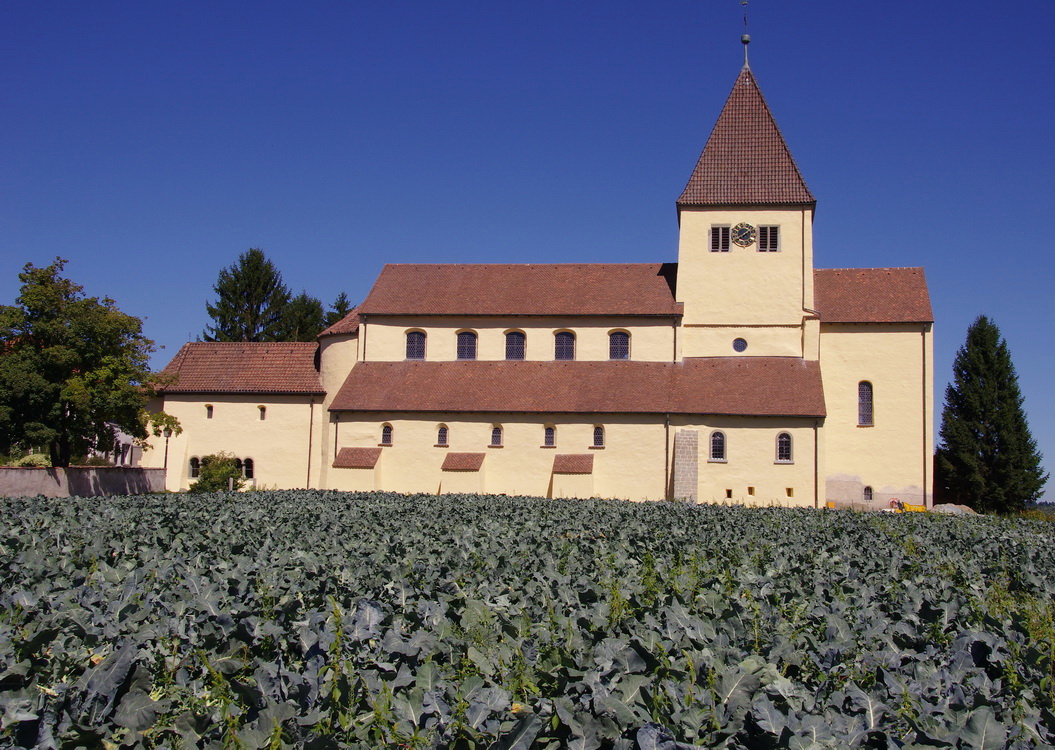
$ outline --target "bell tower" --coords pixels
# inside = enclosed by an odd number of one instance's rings
[[[805,183],[751,71],[745,54],[750,38],[744,34],[745,62],[686,186],[677,201],[680,233],[677,299],[684,304],[681,339],[681,357],[750,356],[788,356],[817,359],[818,322],[813,307],[813,257],[812,226],[816,201]]]

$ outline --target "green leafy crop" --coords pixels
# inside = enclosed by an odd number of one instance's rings
[[[0,746],[45,747],[105,746],[272,748],[313,747],[646,748],[1043,747],[1055,743],[1055,610],[1052,603],[1055,525],[1021,520],[724,507],[456,495],[435,497],[305,491],[214,495],[2,500],[0,531]]]

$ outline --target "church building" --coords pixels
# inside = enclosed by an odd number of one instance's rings
[[[616,498],[797,506],[931,504],[933,436],[933,316],[922,268],[814,269],[813,220],[816,205],[749,67],[745,63],[677,203],[680,233],[677,262],[638,264],[394,264],[385,266],[363,303],[311,343],[186,343],[165,369],[176,379],[161,391],[156,406],[179,418],[184,432],[144,455],[144,465],[166,466],[169,490],[187,489],[204,456],[224,450],[237,456],[248,479],[259,487]]]

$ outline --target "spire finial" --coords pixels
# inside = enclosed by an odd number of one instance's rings
[[[740,0],[740,4],[744,9],[744,33],[742,34],[741,41],[744,46],[744,67],[749,68],[748,59],[748,46],[750,42],[750,37],[748,33],[748,27],[747,10],[748,0]]]

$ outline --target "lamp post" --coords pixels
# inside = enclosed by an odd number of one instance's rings
[[[163,469],[167,470],[167,464],[169,444],[169,440],[172,434],[172,430],[166,427],[163,431],[163,434],[165,438],[165,449],[163,465]]]

